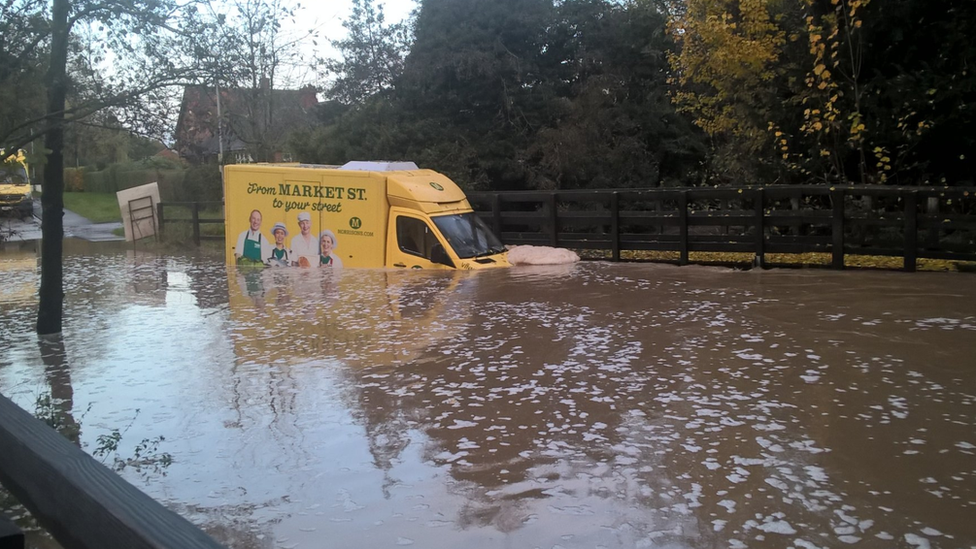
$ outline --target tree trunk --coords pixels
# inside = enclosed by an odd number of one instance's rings
[[[45,135],[45,147],[48,151],[42,187],[42,236],[41,281],[39,293],[39,308],[36,328],[38,334],[54,334],[62,332],[63,304],[64,300],[62,256],[63,245],[64,137],[63,125],[66,94],[66,67],[69,29],[68,22],[69,0],[53,0],[51,24],[52,28],[51,61],[47,77],[48,95],[48,114],[52,129]]]

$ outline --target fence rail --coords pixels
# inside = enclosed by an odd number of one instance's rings
[[[198,247],[203,240],[223,241],[224,235],[212,235],[202,234],[201,225],[212,224],[218,224],[222,227],[224,223],[224,216],[216,217],[200,218],[201,213],[211,210],[223,211],[223,202],[159,202],[157,206],[159,231],[161,236],[165,237],[166,226],[180,225],[191,227],[193,241]]]
[[[677,251],[679,264],[688,264],[690,252],[742,252],[754,254],[756,265],[764,265],[768,254],[830,253],[833,268],[843,268],[845,254],[904,257],[904,270],[915,271],[919,258],[976,261],[976,187],[779,186],[771,187],[636,189],[563,191],[489,192],[468,193],[469,201],[505,244],[529,244],[610,251],[612,260],[620,260],[622,251]]]

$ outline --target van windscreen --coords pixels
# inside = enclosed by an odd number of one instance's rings
[[[27,176],[26,171],[22,166],[16,165],[10,165],[4,166],[0,165],[0,183],[21,185],[27,183]]]
[[[432,218],[437,227],[457,254],[460,259],[466,259],[500,253],[506,250],[504,246],[483,221],[473,211],[468,213],[438,216]]]

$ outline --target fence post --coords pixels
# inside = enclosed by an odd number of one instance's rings
[[[754,212],[754,224],[756,232],[754,267],[765,268],[764,249],[764,192],[762,188],[753,190]]]
[[[905,196],[904,215],[904,270],[907,272],[915,272],[917,265],[917,214],[918,194],[916,190],[912,190]]]
[[[200,246],[200,236],[199,213],[199,202],[193,202],[191,208],[191,214],[193,233],[193,239],[196,246]]]
[[[830,193],[832,204],[832,268],[837,269],[844,269],[844,214],[845,206],[844,201],[845,193],[843,189],[831,189]]]
[[[550,246],[557,247],[558,240],[557,227],[557,219],[556,198],[557,192],[552,192],[549,196],[548,200],[549,218],[550,240]]]
[[[612,261],[620,261],[620,239],[619,216],[619,192],[613,191],[610,196],[611,232]]]
[[[930,223],[927,233],[925,247],[928,249],[935,249],[939,247],[939,240],[940,230],[937,224]],[[929,220],[934,220],[939,215],[940,205],[940,198],[937,196],[928,196],[926,204],[926,214]]]
[[[493,193],[491,203],[493,223],[493,231],[497,237],[501,238],[501,205],[500,194],[496,192],[497,193]]]
[[[681,190],[678,201],[679,227],[679,254],[679,265],[687,265],[689,262],[689,247],[688,214],[688,201],[687,190]]]
[[[160,240],[164,237],[164,226],[165,222],[164,213],[164,203],[162,202],[157,203],[158,215],[158,224]]]

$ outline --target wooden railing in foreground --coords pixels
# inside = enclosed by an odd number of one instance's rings
[[[37,519],[65,549],[127,548],[218,549],[223,547],[192,524],[143,493],[91,457],[48,426],[0,395],[0,481]]]
[[[976,187],[798,186],[771,186],[730,188],[677,188],[520,192],[469,192],[468,200],[505,244],[529,244],[582,249],[610,250],[612,260],[620,260],[621,251],[676,251],[678,264],[688,264],[690,252],[743,252],[754,255],[754,264],[764,265],[767,254],[830,253],[833,268],[843,268],[846,254],[904,257],[904,270],[914,271],[919,258],[976,261]]]
[[[0,514],[0,549],[24,549],[25,545],[25,537],[23,533],[15,523],[4,516]]]

